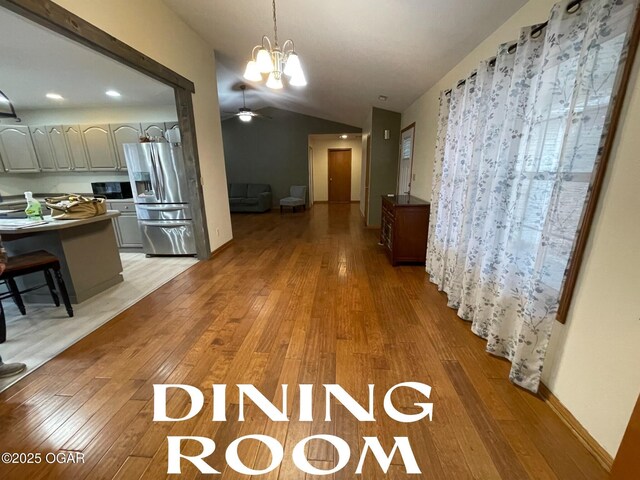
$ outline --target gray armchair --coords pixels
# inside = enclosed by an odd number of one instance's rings
[[[291,207],[294,212],[296,207],[301,206],[306,210],[306,198],[307,186],[290,186],[290,196],[284,198],[280,200],[280,211],[283,212],[283,207]]]

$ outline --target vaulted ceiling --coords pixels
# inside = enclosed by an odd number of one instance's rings
[[[307,76],[308,86],[303,88],[287,87],[275,93],[262,85],[247,93],[247,105],[253,108],[273,106],[361,127],[371,105],[401,112],[434,84],[476,46],[523,5],[525,0],[277,0],[278,31],[280,43],[289,38],[293,39]],[[218,68],[218,83],[221,111],[235,112],[242,104],[242,95],[234,86],[243,81],[242,75],[252,49],[265,33],[273,40],[271,0],[164,0],[167,4],[215,48]],[[389,97],[385,103],[377,99],[381,94]]]

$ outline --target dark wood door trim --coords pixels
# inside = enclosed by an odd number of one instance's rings
[[[182,144],[186,172],[189,178],[190,190],[190,200],[193,214],[198,258],[203,259],[209,258],[211,250],[206,221],[206,217],[198,153],[192,95],[195,91],[194,83],[189,80],[112,36],[78,16],[49,0],[0,0],[0,6],[16,13],[48,29],[67,37],[138,71],[150,77],[160,81],[174,88],[178,120],[181,132]]]
[[[559,300],[558,311],[556,317],[561,324],[566,322],[577,283],[591,229],[597,208],[609,161],[617,135],[619,123],[634,66],[640,41],[640,7],[636,7],[636,14],[631,34],[628,40],[628,49],[626,57],[620,60],[625,63],[618,75],[605,125],[609,125],[596,162],[596,168],[590,188],[591,192],[587,200],[566,272]]]
[[[410,164],[410,170],[409,174],[410,176],[409,185],[410,185],[409,192],[410,195],[413,179],[412,177],[414,156],[415,142],[415,131],[416,123],[414,122],[409,125],[401,130],[400,139],[398,165],[397,177],[398,181],[397,183],[396,190],[399,195],[404,194],[399,191],[400,173],[401,166],[402,162],[402,144],[403,134],[410,129],[414,129],[412,137],[411,155]]]
[[[191,92],[182,88],[175,88],[175,98],[182,143],[183,156],[189,191],[189,198],[194,228],[198,258],[203,259],[209,258],[212,252],[208,232],[200,165],[198,154],[197,139],[195,128],[195,122]]]
[[[364,193],[363,191],[365,205],[364,212],[365,220],[365,226],[369,227],[369,217],[370,183],[371,154],[371,134],[368,134],[366,142],[365,163],[365,173],[364,171],[365,178]]]
[[[351,203],[351,172],[353,159],[352,148],[329,148],[327,156],[328,163],[327,167],[328,193],[328,203]],[[331,188],[332,184],[331,165],[331,152],[349,152],[349,157],[350,157],[348,174],[349,180],[348,185],[349,189],[348,198],[347,200],[341,200],[337,201],[335,200],[331,201]]]

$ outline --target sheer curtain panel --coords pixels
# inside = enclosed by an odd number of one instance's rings
[[[487,340],[487,352],[512,360],[511,381],[529,390],[537,391],[546,350],[564,279],[609,124],[612,100],[618,86],[638,8],[638,0],[564,0],[553,7],[548,23],[522,28],[518,41],[501,45],[494,60],[483,61],[469,77],[441,95],[433,180],[430,232],[426,265],[431,280],[447,293],[449,306],[457,309],[460,317],[471,322],[473,332]]]

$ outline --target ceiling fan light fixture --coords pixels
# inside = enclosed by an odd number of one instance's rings
[[[262,80],[262,76],[259,68],[256,62],[251,59],[247,64],[244,75],[244,78],[247,80],[257,82]]]
[[[250,122],[252,118],[252,115],[249,113],[240,113],[238,116],[239,119],[244,122]]]
[[[275,72],[271,72],[269,75],[266,85],[269,88],[278,90],[283,88],[283,84],[279,74],[278,76]]]

